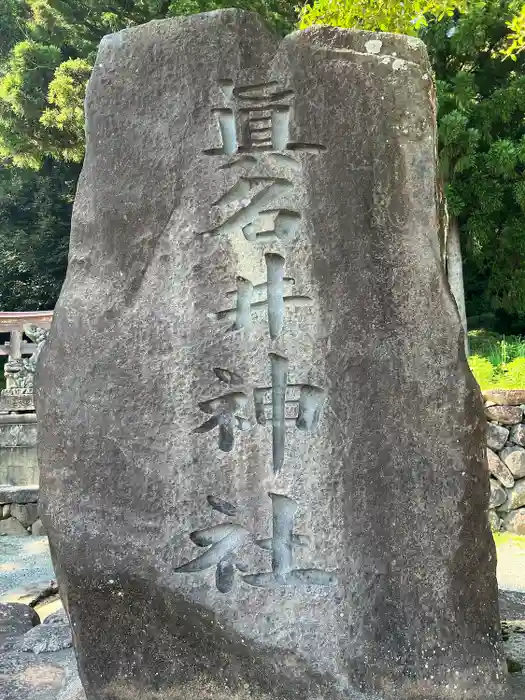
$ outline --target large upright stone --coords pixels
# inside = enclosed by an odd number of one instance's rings
[[[145,25],[103,39],[87,93],[87,153],[75,206],[69,267],[37,383],[43,516],[63,595],[69,607],[80,669],[89,700],[203,699],[232,700],[501,699],[504,673],[499,639],[494,551],[487,521],[488,490],[481,400],[464,358],[461,325],[442,271],[436,207],[434,91],[424,45],[412,38],[320,28],[291,35],[279,44],[253,15],[229,11]]]

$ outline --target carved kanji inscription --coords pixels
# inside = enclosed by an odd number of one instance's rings
[[[237,289],[228,293],[228,296],[236,306],[218,311],[215,315],[218,320],[228,319],[233,321],[230,331],[239,330],[252,327],[252,312],[267,307],[269,331],[272,340],[277,338],[281,332],[283,326],[286,307],[296,307],[309,306],[313,303],[310,297],[292,293],[295,282],[293,278],[284,276],[285,259],[281,256],[273,253],[267,253],[265,257],[267,269],[267,282],[255,285],[248,279],[241,277],[237,277]],[[289,290],[288,294],[285,290]]]
[[[237,523],[225,522],[190,532],[189,537],[196,546],[208,549],[200,555],[175,569],[175,573],[194,574],[215,567],[216,573],[215,580],[217,589],[224,594],[232,590],[236,571],[245,572],[247,567],[237,558],[236,551],[248,542],[272,554],[271,570],[252,574],[242,573],[242,581],[251,586],[263,588],[295,587],[308,585],[321,586],[333,586],[337,581],[337,573],[314,568],[294,568],[294,553],[297,548],[307,548],[310,544],[310,538],[306,535],[294,533],[294,520],[298,506],[293,500],[281,494],[269,493],[272,504],[272,536],[268,538],[255,539],[248,529]],[[226,515],[235,516],[238,511],[234,505],[222,499],[208,495],[208,504],[216,510]]]

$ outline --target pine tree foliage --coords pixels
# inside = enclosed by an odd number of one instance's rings
[[[22,310],[53,309],[66,270],[70,220],[74,190],[79,171],[79,165],[66,165],[47,160],[39,171],[31,169],[9,168],[0,169],[0,310],[22,311]]]
[[[447,186],[447,197],[450,214],[458,217],[461,228],[468,310],[470,316],[491,312],[504,317],[513,316],[525,324],[525,124],[525,54],[517,52],[514,60],[505,59],[503,54],[509,43],[510,24],[517,8],[515,4],[491,0],[471,9],[468,14],[454,16],[441,21],[431,20],[422,32],[436,72],[439,110],[440,167]]]
[[[106,34],[153,20],[235,6],[259,12],[272,27],[282,34],[290,30],[296,20],[294,3],[282,0],[116,0],[110,3],[100,0],[25,0],[17,3],[12,0],[1,0],[12,20],[5,21],[9,36],[3,49],[4,60],[0,70],[0,158],[8,159],[17,166],[39,168],[47,157],[81,163],[84,154],[83,103],[86,86],[100,40]]]
[[[84,153],[84,119],[83,104],[86,86],[101,38],[106,34],[153,20],[228,7],[240,7],[258,12],[280,34],[290,31],[296,22],[295,3],[282,0],[130,0],[0,0],[0,310],[27,310],[53,307],[65,273],[72,203],[76,183]]]

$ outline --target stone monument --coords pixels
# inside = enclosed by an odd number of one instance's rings
[[[461,324],[442,270],[436,198],[435,94],[423,43],[413,38],[321,27],[275,39],[254,14],[229,10],[144,25],[103,38],[87,92],[87,153],[75,203],[68,273],[36,377],[43,516],[63,597],[71,617],[80,672],[88,700],[370,700],[486,700],[503,697],[506,671],[500,645],[494,551],[486,518],[489,491],[479,393],[465,362]]]

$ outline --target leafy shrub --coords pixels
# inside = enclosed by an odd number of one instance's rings
[[[499,387],[507,389],[524,388],[525,386],[525,357],[519,357],[504,365],[502,365],[502,370],[498,385]]]
[[[502,336],[495,333],[480,330],[469,333],[469,342],[471,353],[469,363],[471,369],[482,390],[494,388],[515,389],[525,389],[525,340],[518,336]]]
[[[470,368],[482,390],[486,390],[495,386],[494,379],[495,368],[489,360],[478,355],[469,356],[469,362]]]
[[[471,355],[477,355],[485,357],[495,366],[507,363],[516,358],[521,357],[525,357],[525,340],[518,336],[503,336],[496,333],[482,330],[469,332],[469,343]]]

